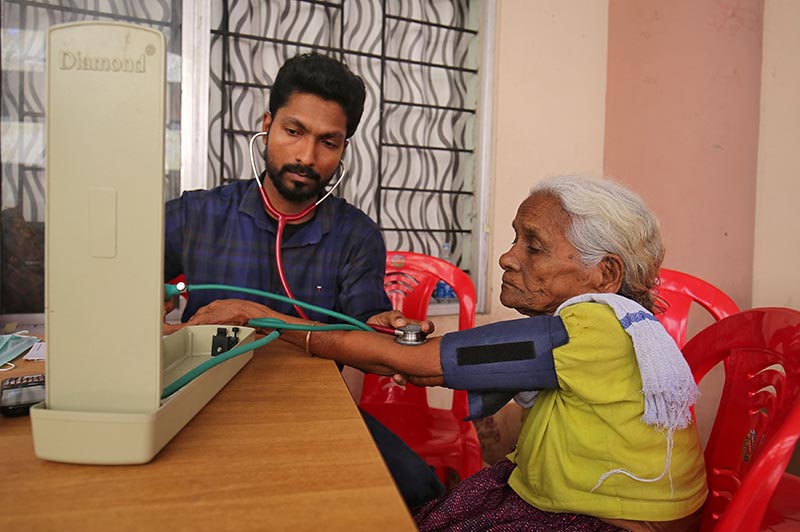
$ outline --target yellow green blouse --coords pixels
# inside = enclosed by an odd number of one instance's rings
[[[569,342],[553,351],[559,389],[541,391],[526,416],[515,452],[509,456],[517,465],[509,481],[510,486],[526,501],[542,510],[586,514],[598,517],[653,521],[665,521],[682,518],[694,512],[704,503],[707,491],[702,449],[695,426],[676,431],[668,471],[658,481],[646,482],[621,474],[613,474],[593,491],[602,474],[621,467],[643,480],[660,477],[667,464],[667,434],[640,421],[644,408],[641,379],[631,339],[620,324],[611,308],[604,304],[589,302],[570,306],[562,310],[561,317],[569,335]]]

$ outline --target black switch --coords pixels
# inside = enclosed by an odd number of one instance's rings
[[[211,355],[216,356],[228,350],[229,348],[229,340],[226,328],[218,328],[216,335],[212,339],[212,346]]]
[[[222,327],[217,329],[217,333],[212,337],[212,346],[211,355],[216,356],[229,350],[235,346],[239,342],[238,334],[240,330],[237,326],[232,328],[233,336],[228,336],[227,328]]]

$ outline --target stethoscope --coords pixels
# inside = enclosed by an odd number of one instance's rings
[[[249,142],[249,154],[253,177],[257,182],[262,201],[267,212],[277,219],[276,246],[275,244],[276,266],[281,284],[287,296],[292,300],[296,300],[289,286],[284,273],[281,250],[282,238],[286,223],[299,220],[306,216],[310,213],[334,192],[342,182],[346,173],[346,168],[343,160],[339,161],[340,176],[334,185],[321,198],[297,214],[286,214],[278,211],[272,203],[265,191],[256,166],[253,147],[256,139],[261,136],[268,136],[268,131],[262,131],[253,135]],[[420,325],[410,324],[404,327],[397,329],[375,325],[369,325],[376,331],[396,336],[398,342],[407,345],[417,345],[424,343],[426,334],[421,331]],[[292,304],[301,318],[309,320],[308,316],[298,304]]]
[[[262,201],[267,212],[277,219],[277,227],[275,251],[276,255],[276,265],[279,277],[283,288],[289,298],[296,299],[289,286],[284,273],[281,250],[282,238],[285,227],[288,222],[300,220],[310,213],[334,192],[342,182],[346,173],[346,168],[343,161],[339,161],[340,176],[334,185],[321,198],[297,214],[286,214],[279,211],[272,203],[265,191],[256,167],[253,148],[255,140],[261,136],[268,136],[269,131],[262,131],[253,135],[249,142],[249,154],[253,177],[257,182]],[[300,317],[307,320],[309,319],[304,310],[297,305],[293,305]]]

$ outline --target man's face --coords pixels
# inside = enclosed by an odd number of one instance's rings
[[[560,304],[570,298],[581,294],[601,291],[602,276],[598,266],[588,268],[582,265],[578,252],[565,235],[571,219],[558,200],[548,195],[536,194],[526,199],[521,205],[513,222],[515,238],[511,248],[500,257],[499,262],[503,272],[500,300],[505,307],[513,308],[526,315],[553,314]]]
[[[280,194],[289,201],[300,203],[319,197],[335,172],[347,144],[345,137],[347,120],[344,110],[339,104],[308,93],[294,93],[289,98],[286,105],[280,108],[273,117],[266,113],[264,120],[264,131],[268,131],[265,155],[267,175]]]

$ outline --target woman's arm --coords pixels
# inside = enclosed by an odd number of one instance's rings
[[[440,338],[431,338],[420,346],[408,346],[397,343],[393,336],[374,332],[360,331],[327,331],[323,332],[291,331],[286,330],[282,333],[281,338],[318,356],[335,360],[370,373],[385,375],[403,374],[418,384],[438,385],[443,383],[439,350]],[[295,323],[309,323],[287,315],[285,321]]]
[[[439,385],[443,383],[441,363],[439,359],[439,338],[431,338],[421,346],[408,346],[397,343],[394,336],[375,332],[361,331],[320,331],[316,332],[284,330],[279,337],[320,357],[332,359],[368,372],[383,375],[401,374],[419,385]],[[202,308],[186,323],[169,326],[165,325],[164,334],[169,334],[184,326],[206,324],[248,325],[249,320],[256,318],[274,318],[289,324],[319,324],[277,312],[266,306],[250,301],[235,299],[215,301]],[[404,318],[400,312],[394,311],[383,313],[387,323],[418,323],[426,330],[433,330],[431,322],[418,322]],[[369,321],[381,321],[374,317]]]
[[[401,374],[405,377],[413,377],[418,384],[438,385],[443,383],[441,363],[439,359],[439,338],[431,338],[421,346],[408,346],[397,343],[394,336],[375,332],[361,331],[327,331],[283,330],[279,338],[306,350],[311,354],[330,359],[352,366],[367,372],[383,375]],[[318,323],[280,313],[266,306],[249,301],[237,300],[218,300],[200,309],[184,326],[206,323],[219,323],[245,325],[253,318],[270,318],[296,325],[309,325]],[[404,319],[401,313],[384,314],[407,323],[415,321]],[[428,329],[432,329],[432,324],[424,322]]]

